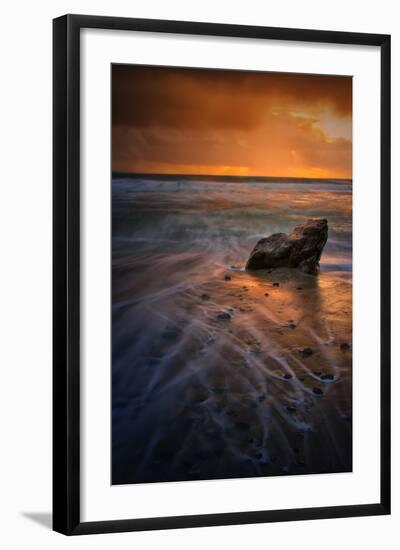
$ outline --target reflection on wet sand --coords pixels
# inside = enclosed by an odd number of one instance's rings
[[[182,201],[188,204],[187,197],[164,195],[169,207],[160,214],[160,201],[134,193],[128,202],[116,193],[113,241],[113,483],[127,483],[350,471],[352,465],[351,401],[351,271],[351,240],[340,241],[342,232],[352,230],[347,218],[348,198],[342,194],[342,208],[329,221],[340,245],[327,250],[327,255],[336,259],[323,265],[320,275],[316,277],[285,269],[252,273],[242,270],[250,247],[247,243],[250,234],[253,240],[261,217],[255,216],[239,200],[237,216],[232,216],[232,197],[225,196],[220,208],[218,219],[198,205],[206,198],[197,188],[199,196],[192,200],[190,219],[181,211]],[[293,201],[286,202],[290,222],[280,209],[273,222],[282,229],[300,215],[296,210],[297,193],[293,192]],[[273,189],[262,199],[269,205],[277,200]],[[143,212],[143,203],[151,213],[152,227]],[[263,223],[267,225],[272,212],[268,209]],[[341,271],[330,270],[329,265],[342,265]],[[126,221],[126,204],[129,204],[130,222]],[[309,211],[315,207],[310,198]]]

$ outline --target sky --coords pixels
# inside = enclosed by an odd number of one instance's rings
[[[112,65],[112,167],[114,172],[215,175],[335,178],[352,178],[352,77],[202,69],[173,68],[130,65]]]

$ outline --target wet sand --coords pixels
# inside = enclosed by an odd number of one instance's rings
[[[201,248],[159,243],[156,249],[120,240],[113,248],[113,462],[112,483],[117,484],[352,471],[351,369],[352,361],[351,336],[351,272],[325,269],[316,277],[293,270],[246,272],[243,268],[250,246],[222,247],[211,239]],[[187,242],[188,234],[185,229],[180,242]],[[192,213],[192,225],[196,225],[196,215]]]

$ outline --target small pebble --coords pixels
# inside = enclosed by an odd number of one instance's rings
[[[312,388],[314,389],[312,390],[315,395],[323,395],[323,391],[319,388],[315,387],[316,388]]]
[[[350,345],[347,343],[341,343],[340,346],[340,350],[343,352],[350,350]]]
[[[324,374],[326,375],[322,375],[321,378],[323,380],[334,380],[334,376],[331,374]]]
[[[269,293],[265,293],[265,296],[268,297],[269,295]]]
[[[208,294],[204,293],[201,295],[201,299],[203,300],[207,300],[211,298],[210,297]]]
[[[311,348],[307,347],[300,350],[300,352],[304,357],[311,356],[313,354],[313,350]]]
[[[231,276],[227,275],[226,274],[224,278],[226,282],[227,281],[230,281],[231,280]]]
[[[298,289],[299,291],[304,289],[302,288],[304,287],[297,287],[297,291]]]
[[[223,320],[230,320],[231,318],[231,317],[230,313],[223,311],[222,311],[218,313],[217,318]]]
[[[279,282],[273,282],[273,286],[278,287],[279,287]]]
[[[291,413],[295,413],[296,412],[296,408],[293,406],[289,406],[291,405],[287,406],[286,405],[286,410]]]
[[[286,380],[288,380],[292,378],[292,375],[288,373],[287,373],[283,375],[283,378]]]

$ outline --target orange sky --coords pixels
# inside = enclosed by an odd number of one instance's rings
[[[352,178],[352,81],[350,77],[196,69],[189,69],[114,65],[112,71],[112,171],[149,173],[230,175]]]

